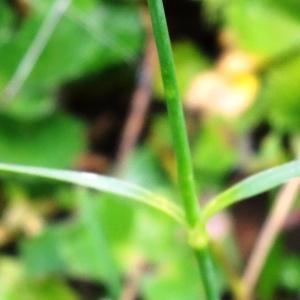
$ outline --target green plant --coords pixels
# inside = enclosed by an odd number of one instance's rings
[[[199,218],[202,227],[202,216],[196,191],[187,134],[185,126],[184,115],[178,89],[170,40],[162,1],[158,0],[148,0],[149,7],[161,66],[161,72],[164,85],[168,108],[169,121],[172,132],[177,164],[178,181],[186,217],[191,233],[196,225]],[[197,246],[194,242],[194,237],[191,235],[190,242],[195,249],[196,255],[199,262],[203,285],[208,299],[218,299],[218,291],[215,282],[213,266],[210,256],[206,236],[205,225],[200,232],[200,239],[197,239]]]
[[[161,0],[149,0],[149,4],[159,53],[169,113],[170,125],[173,133],[174,147],[176,153],[178,170],[178,181],[183,205],[183,209],[169,200],[143,188],[120,180],[108,177],[79,172],[67,171],[7,164],[0,164],[0,170],[10,172],[53,179],[78,185],[121,196],[125,199],[131,199],[146,204],[159,210],[171,217],[186,229],[187,239],[197,258],[206,295],[209,300],[219,299],[219,293],[214,274],[215,270],[211,260],[211,254],[209,248],[209,237],[206,231],[206,225],[209,219],[215,214],[242,200],[263,192],[279,185],[294,177],[300,176],[300,162],[296,161],[262,172],[247,179],[227,190],[214,198],[205,207],[200,207],[196,191],[186,129],[185,128],[184,115],[178,91],[169,37],[163,7]]]

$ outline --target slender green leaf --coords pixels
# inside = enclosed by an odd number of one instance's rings
[[[204,213],[204,219],[207,220],[213,215],[226,208],[238,202],[266,191],[269,190],[286,182],[293,178],[300,176],[300,160],[296,160],[289,163],[284,164],[280,166],[272,168],[249,177],[220,194],[210,202],[208,204],[205,208]]]
[[[181,209],[174,203],[173,203],[159,195],[153,193],[137,185],[114,178],[106,176],[83,172],[62,170],[18,165],[2,163],[0,163],[0,171],[22,174],[45,178],[52,179],[73,184],[116,195],[139,202],[160,210],[174,219],[179,223],[185,225],[183,213]]]

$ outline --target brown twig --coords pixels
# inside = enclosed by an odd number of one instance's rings
[[[300,222],[300,212],[299,207],[297,210],[292,212],[289,217],[286,221],[284,225],[284,230],[287,231],[295,229],[295,227],[299,226]]]
[[[149,16],[143,9],[142,11],[142,16],[145,23],[146,32],[147,36],[146,41],[144,58],[140,70],[136,89],[133,96],[128,117],[121,136],[121,140],[117,156],[118,165],[120,170],[124,169],[132,150],[135,146],[143,128],[145,117],[149,108],[152,94],[152,79],[155,66],[157,60],[155,44],[151,27]]]
[[[139,285],[141,278],[146,271],[147,271],[147,267],[148,267],[146,262],[142,260],[139,260],[134,267],[131,273],[129,273],[123,290],[121,295],[120,300],[132,300],[137,299],[139,291]]]
[[[248,299],[250,299],[253,293],[253,291],[259,278],[262,268],[276,238],[283,227],[287,217],[292,207],[296,197],[298,191],[300,186],[300,179],[293,179],[284,186],[279,193],[270,214],[263,227],[248,263],[243,278],[243,283],[246,290],[246,294],[248,295]]]
[[[149,14],[142,7],[141,12],[146,32],[145,53],[141,66],[135,91],[133,95],[128,116],[123,131],[121,135],[121,139],[117,155],[117,160],[118,164],[117,168],[117,172],[121,172],[125,168],[131,153],[135,146],[143,128],[145,117],[149,108],[152,95],[152,79],[157,60],[155,43],[152,30]],[[122,291],[121,300],[133,300],[137,298],[139,289],[139,283],[142,276],[145,271],[146,265],[145,261],[140,261],[129,275]]]

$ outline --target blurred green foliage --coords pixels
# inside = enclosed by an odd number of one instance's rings
[[[137,210],[113,196],[97,195],[55,184],[48,185],[47,200],[40,196],[32,196],[32,187],[22,183],[21,188],[27,202],[51,202],[55,210],[66,210],[68,217],[58,222],[51,222],[51,212],[46,218],[42,212],[36,212],[45,221],[42,230],[36,235],[16,232],[13,241],[17,246],[19,255],[0,254],[0,298],[7,300],[72,300],[81,299],[77,291],[70,286],[68,279],[81,279],[102,284],[113,294],[123,288],[125,280],[141,263],[146,265],[139,278],[139,293],[146,299],[200,299],[202,291],[195,262],[191,257],[182,232],[176,224],[150,209],[141,208]],[[16,9],[3,0],[0,4],[0,161],[59,168],[72,168],[80,155],[89,150],[86,123],[63,109],[58,100],[63,86],[90,75],[101,74],[119,64],[136,66],[143,49],[144,31],[137,2],[132,1],[74,0],[54,29],[42,52],[25,81],[11,98],[6,94],[34,40],[56,1],[29,1],[29,15],[20,21]],[[204,197],[223,189],[234,170],[245,174],[284,162],[299,153],[294,141],[298,139],[300,123],[300,2],[296,0],[206,0],[201,2],[208,24],[217,26],[219,35],[229,33],[230,39],[221,45],[219,58],[206,52],[200,42],[189,37],[174,42],[175,61],[183,100],[195,77],[214,68],[229,45],[257,58],[258,64],[253,72],[262,85],[250,108],[236,119],[207,115],[206,111],[193,111],[198,118],[190,117],[189,128],[197,186]],[[142,145],[134,153],[123,178],[167,194],[177,201],[177,194],[171,191],[176,177],[169,130],[164,114],[158,113],[151,120],[149,132]],[[284,240],[280,239],[275,246],[267,262],[258,291],[262,299],[272,299],[280,288],[300,294],[299,254],[288,255]],[[14,201],[14,196],[6,191],[17,182],[5,180],[2,188],[7,194],[0,200],[3,219],[9,203]],[[163,98],[158,73],[154,84],[155,98]],[[228,283],[220,270],[220,282],[226,291]],[[5,225],[0,219],[0,229]]]

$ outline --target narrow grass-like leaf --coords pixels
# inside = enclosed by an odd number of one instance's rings
[[[6,101],[10,101],[19,91],[22,87],[24,83],[29,76],[51,37],[64,14],[69,7],[72,1],[70,0],[56,0],[53,5],[45,19],[28,49],[21,61],[16,71],[4,92],[4,96]]]
[[[210,202],[207,205],[204,210],[204,220],[208,220],[211,216],[228,207],[238,202],[248,198],[259,194],[271,189],[284,183],[295,177],[300,177],[300,160],[296,160],[289,163],[284,164],[280,166],[272,168],[249,177],[220,194]]]
[[[156,209],[166,214],[176,220],[180,224],[185,225],[183,210],[175,204],[161,196],[151,192],[137,185],[125,181],[110,177],[91,173],[74,171],[61,170],[37,167],[0,163],[0,171],[29,175],[37,177],[46,178],[68,183],[76,184],[76,185],[120,196],[124,198],[133,200],[137,202],[143,203]]]

